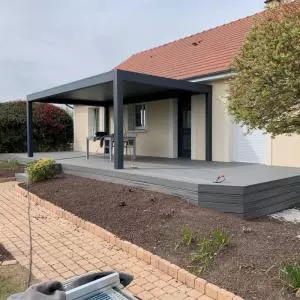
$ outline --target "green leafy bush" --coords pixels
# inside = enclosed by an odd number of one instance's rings
[[[58,151],[71,150],[71,144],[73,141],[73,120],[69,113],[59,107],[50,104],[42,103],[33,103],[33,141],[34,151],[38,152],[51,151]],[[0,103],[0,153],[26,152],[27,148],[26,117],[26,101],[11,101],[13,102]]]
[[[228,106],[229,113],[234,116],[235,121],[244,125],[249,129],[261,129],[274,136],[282,134],[291,134],[296,133],[300,134],[300,100],[300,78],[299,74],[300,66],[300,48],[299,44],[300,36],[300,2],[296,1],[290,5],[282,5],[275,9],[266,10],[263,14],[257,15],[256,23],[253,27],[239,53],[232,63],[231,70],[236,74],[230,81],[229,88]]]
[[[213,261],[215,257],[219,254],[224,247],[228,246],[229,242],[229,234],[219,229],[214,229],[212,233],[209,237],[204,237],[200,239],[198,245],[199,249],[194,253],[192,255],[192,261],[197,264],[197,269],[196,273],[201,274],[206,271]]]
[[[294,264],[287,264],[281,267],[280,270],[280,276],[281,278],[284,282],[293,292],[297,292],[298,289],[300,289],[300,262],[298,262]]]
[[[30,163],[26,168],[26,170],[29,176],[30,182],[36,182],[48,179],[53,177],[55,173],[54,171],[55,163],[53,160],[47,159],[40,159],[40,160]]]

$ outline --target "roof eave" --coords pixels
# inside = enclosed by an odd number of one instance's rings
[[[188,80],[192,82],[204,82],[202,83],[213,81],[222,79],[226,79],[232,77],[235,73],[229,69],[227,70],[226,70],[214,72],[209,73],[197,76],[196,76],[185,78],[185,80]]]

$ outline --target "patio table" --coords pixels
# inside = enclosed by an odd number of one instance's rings
[[[126,156],[127,154],[128,145],[132,145],[133,151],[133,159],[136,159],[136,137],[134,136],[126,136],[128,137],[123,137],[123,141],[126,151]],[[114,136],[110,135],[104,137],[104,144],[107,140],[109,144],[109,156],[111,162],[112,160],[112,151],[115,141],[115,140]],[[104,154],[105,156],[105,151]]]
[[[123,137],[123,142],[126,150],[126,154],[127,156],[128,145],[132,146],[133,150],[133,159],[136,159],[136,137],[134,136],[125,136],[127,137]],[[114,146],[115,140],[114,136],[112,135],[108,135],[103,137],[104,141],[104,146],[107,140],[108,141],[109,157],[110,161],[112,161],[112,150]],[[94,141],[98,139],[93,136],[91,136],[86,138],[86,159],[89,159],[89,141],[92,140]],[[104,150],[104,157],[105,155],[106,154]]]

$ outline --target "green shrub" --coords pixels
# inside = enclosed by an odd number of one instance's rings
[[[71,150],[73,139],[73,119],[66,111],[59,107],[45,103],[33,103],[33,147],[35,152],[60,151]],[[26,152],[27,148],[26,117],[26,101],[12,101],[10,102],[0,103],[0,153],[7,153]]]
[[[297,292],[298,289],[300,289],[300,262],[296,262],[298,263],[291,264],[287,264],[281,267],[280,270],[280,276],[281,278],[284,282],[293,292]]]
[[[212,233],[209,237],[204,237],[199,241],[198,246],[199,247],[198,251],[192,254],[192,261],[197,264],[197,269],[196,273],[201,274],[206,271],[213,261],[216,256],[220,253],[223,248],[229,244],[229,234],[218,229],[214,229]]]
[[[30,163],[26,168],[27,172],[29,176],[30,182],[36,182],[48,179],[53,177],[54,175],[54,171],[55,163],[53,160],[47,159],[40,159],[40,160]]]

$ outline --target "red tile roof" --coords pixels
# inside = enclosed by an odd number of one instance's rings
[[[140,53],[135,54],[116,67],[119,69],[178,79],[184,79],[191,78],[217,72],[229,70],[230,65],[234,57],[238,52],[247,34],[251,29],[255,21],[255,16],[250,16],[215,28],[192,35]]]

